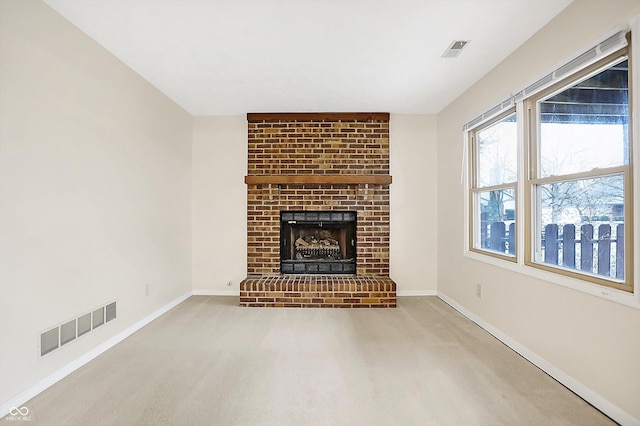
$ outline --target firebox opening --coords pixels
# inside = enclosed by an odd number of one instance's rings
[[[286,274],[354,274],[356,270],[356,211],[281,211],[281,220],[280,235],[281,273]]]

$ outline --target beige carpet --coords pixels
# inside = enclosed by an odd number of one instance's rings
[[[399,298],[397,309],[301,309],[239,308],[237,298],[196,296],[191,298],[27,403],[33,424],[54,425],[579,425],[607,425],[613,422],[436,297]]]

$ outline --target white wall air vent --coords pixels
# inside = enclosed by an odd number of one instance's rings
[[[94,329],[104,324],[104,314],[105,310],[103,306],[101,308],[94,310],[92,315],[93,319],[93,329]]]
[[[45,332],[40,335],[40,351],[41,357],[52,351],[56,349],[60,346],[59,339],[59,327],[54,328]]]
[[[116,302],[112,302],[114,303],[108,304],[105,308],[105,318],[106,322],[108,322],[116,318]]]
[[[43,356],[55,350],[60,348],[64,345],[71,342],[85,334],[110,321],[116,319],[116,302],[114,301],[68,321],[40,333],[39,337],[39,341],[40,356]]]
[[[78,337],[79,337],[87,333],[87,332],[91,331],[92,327],[92,322],[91,313],[88,313],[78,318],[78,326],[77,331]]]
[[[77,320],[75,319],[60,326],[60,346],[64,345],[76,339],[77,335]]]
[[[457,57],[460,53],[469,43],[469,41],[459,40],[454,40],[445,51],[441,57],[444,58],[453,58]]]

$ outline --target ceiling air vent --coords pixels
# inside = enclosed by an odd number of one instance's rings
[[[469,41],[459,40],[454,40],[450,45],[445,51],[441,57],[444,58],[453,58],[457,57],[464,48],[464,47],[468,45]]]

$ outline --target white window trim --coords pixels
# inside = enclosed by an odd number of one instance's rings
[[[524,237],[517,238],[516,261],[507,260],[470,250],[470,207],[469,203],[470,179],[468,167],[471,154],[467,148],[469,131],[499,114],[516,103],[516,121],[522,124],[524,117],[524,94],[529,95],[525,90],[473,120],[463,128],[463,169],[462,173],[464,217],[464,234],[463,255],[468,258],[498,267],[533,278],[555,284],[634,308],[640,309],[640,267],[633,268],[633,293],[612,288],[526,265],[524,261],[525,244]],[[640,265],[640,95],[639,84],[632,84],[632,124],[633,144],[632,155],[633,205],[633,265]],[[516,227],[518,236],[525,235],[524,211],[525,207],[525,167],[518,167]],[[625,31],[632,31],[631,53],[632,58],[640,58],[640,16],[639,14]],[[518,163],[523,164],[525,131],[524,126],[519,126],[518,139]],[[635,59],[638,63],[631,67],[631,81],[640,83],[640,59]],[[536,91],[544,89],[556,81],[551,79],[547,84],[536,87]]]

